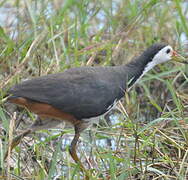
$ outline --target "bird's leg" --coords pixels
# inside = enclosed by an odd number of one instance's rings
[[[71,143],[69,151],[73,159],[76,163],[80,164],[81,168],[83,168],[84,169],[82,164],[80,160],[77,155],[76,151],[76,147],[78,140],[80,136],[80,134],[83,130],[87,128],[89,124],[87,122],[77,121],[76,125],[75,123],[74,126],[75,134],[73,139]]]
[[[9,146],[10,146],[10,151],[12,151],[21,141],[24,137],[31,133],[35,131],[35,128],[33,128],[37,126],[38,127],[41,122],[41,120],[38,116],[37,118],[33,124],[28,129],[24,131],[20,134],[14,138]],[[9,151],[7,150],[4,157],[4,160],[7,158]]]
[[[82,165],[80,160],[77,155],[76,151],[76,147],[78,140],[80,136],[80,132],[77,132],[76,127],[75,130],[75,134],[73,139],[71,143],[69,151],[71,156],[75,162],[81,166],[82,169],[83,167],[83,165]]]
[[[55,119],[47,118],[43,119],[38,116],[34,123],[26,130],[17,136],[13,139],[11,144],[10,145],[10,150],[12,151],[21,141],[23,137],[27,136],[27,135],[39,130],[52,128],[53,127],[59,124],[60,123],[62,122],[60,121]],[[6,159],[8,155],[8,151],[7,149],[4,159]]]
[[[31,129],[27,129],[27,130],[15,137],[12,141],[10,145],[10,151],[11,151],[21,142],[22,138],[31,133],[33,131]],[[8,150],[7,150],[4,157],[4,161],[7,157],[8,155]]]
[[[75,134],[73,139],[71,143],[69,151],[71,156],[75,162],[79,165],[83,173],[84,172],[86,174],[85,179],[88,180],[89,178],[88,174],[86,170],[80,160],[77,155],[76,148],[78,140],[79,140],[80,134],[88,125],[84,123],[79,123],[75,125],[74,126],[75,130]]]

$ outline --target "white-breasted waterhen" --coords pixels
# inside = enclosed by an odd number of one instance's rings
[[[76,146],[81,132],[88,127],[91,118],[104,114],[112,107],[113,103],[121,99],[124,95],[126,90],[132,86],[138,80],[148,71],[158,64],[171,60],[187,63],[183,57],[178,55],[169,45],[161,43],[156,43],[147,49],[139,56],[133,59],[130,63],[121,66],[105,67],[86,67],[72,68],[60,73],[43,76],[28,80],[14,86],[9,92],[8,101],[24,107],[38,115],[38,119],[25,131],[14,139],[11,146],[12,149],[17,145],[24,136],[37,130],[51,128],[64,121],[71,123],[74,127],[75,131],[75,135],[71,143],[70,149],[70,153],[75,162],[80,164],[82,168],[83,168],[76,152]]]

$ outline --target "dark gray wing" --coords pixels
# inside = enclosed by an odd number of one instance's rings
[[[73,114],[78,119],[88,118],[100,115],[106,112],[109,106],[112,105],[115,99],[120,99],[124,94],[122,84],[118,80],[118,74],[113,71],[112,68],[100,67],[95,68],[91,67],[84,67],[80,68],[76,68],[70,69],[61,73],[54,74],[40,77],[30,80],[25,81],[13,87],[9,92],[11,94],[15,96],[28,98],[40,102],[47,103],[67,113]]]

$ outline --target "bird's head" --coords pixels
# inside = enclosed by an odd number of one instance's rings
[[[188,64],[188,62],[184,57],[180,55],[174,50],[173,49],[170,45],[168,45],[160,43],[157,43],[153,45],[149,48],[150,50],[150,51],[154,53],[154,55],[152,59],[152,61],[155,65],[165,62],[170,61],[170,60],[186,64]]]
[[[138,63],[137,66],[140,67],[141,67],[143,74],[144,74],[150,70],[151,69],[158,64],[160,64],[169,61],[174,61],[186,64],[188,64],[188,62],[184,57],[180,55],[175,51],[173,49],[170,45],[162,43],[155,43],[144,51],[133,63]]]

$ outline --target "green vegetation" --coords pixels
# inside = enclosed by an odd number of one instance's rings
[[[181,0],[166,1],[154,0],[119,0],[115,1],[105,0],[63,0],[33,0],[23,1],[1,0],[0,5],[0,125],[0,179],[25,179],[40,180],[57,178],[62,180],[73,179],[78,180],[83,178],[83,174],[79,171],[79,167],[73,162],[68,152],[68,146],[74,132],[70,129],[63,129],[44,130],[23,139],[21,143],[11,154],[8,162],[3,160],[9,137],[8,133],[12,133],[12,126],[9,122],[16,119],[14,135],[29,126],[35,118],[34,114],[6,103],[4,96],[11,86],[25,79],[62,71],[71,67],[90,65],[114,65],[126,63],[152,43],[164,41],[170,44],[182,55],[186,56],[186,47],[182,38],[188,36],[188,2]],[[111,116],[106,116],[107,121],[85,131],[82,135],[78,148],[82,161],[91,175],[91,180],[100,179],[116,179],[120,180],[131,179],[183,179],[187,179],[188,173],[188,135],[187,131],[188,113],[187,109],[188,103],[187,66],[169,62],[150,71],[125,97],[123,103],[118,105],[120,112],[110,112]]]

